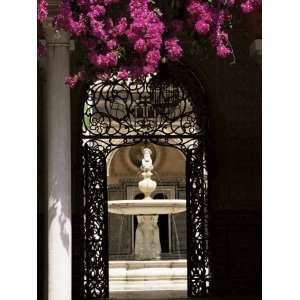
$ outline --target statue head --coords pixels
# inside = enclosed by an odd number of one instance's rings
[[[148,158],[147,159],[151,158],[152,153],[151,149],[147,148],[144,148],[143,150],[144,158]]]

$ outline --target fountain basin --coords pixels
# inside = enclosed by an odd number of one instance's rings
[[[108,201],[108,211],[109,213],[129,215],[152,215],[171,214],[175,214],[183,212],[186,210],[186,200],[176,199],[144,199],[142,200],[118,200]]]

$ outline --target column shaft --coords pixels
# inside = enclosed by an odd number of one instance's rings
[[[62,32],[58,34],[51,28],[46,28],[47,48],[47,69],[46,73],[47,83],[46,97],[47,137],[47,169],[48,191],[48,300],[71,300],[71,196],[71,132],[70,128],[71,124],[70,113],[70,94],[69,87],[64,84],[64,77],[69,74],[69,38],[66,33]]]

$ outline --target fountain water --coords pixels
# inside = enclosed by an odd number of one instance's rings
[[[180,248],[180,242],[179,240],[177,226],[175,220],[174,215],[171,215],[171,218],[173,222],[174,229],[176,241],[176,249],[178,253],[179,257],[181,257]]]
[[[118,249],[118,253],[120,253],[121,249],[122,239],[123,225],[125,216],[123,215],[121,215],[121,222],[120,226],[118,239],[119,239]]]
[[[159,236],[159,228],[157,223],[159,214],[174,214],[182,212],[186,210],[186,200],[172,199],[152,199],[151,194],[155,191],[157,184],[154,180],[151,179],[153,167],[151,156],[151,150],[147,147],[142,150],[144,155],[141,167],[143,179],[138,184],[139,189],[146,196],[141,200],[114,200],[108,202],[108,211],[111,213],[127,215],[137,215],[138,225],[136,230],[135,249],[135,258],[138,260],[146,260],[159,259],[161,254],[161,246]]]

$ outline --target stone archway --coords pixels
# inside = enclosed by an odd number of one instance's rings
[[[108,297],[108,246],[107,205],[106,158],[114,150],[120,147],[134,145],[141,142],[150,142],[158,145],[176,147],[186,156],[187,216],[187,227],[188,295],[194,297],[208,294],[210,286],[209,234],[208,225],[209,212],[208,207],[206,150],[207,121],[205,95],[203,87],[190,71],[176,64],[162,66],[159,73],[142,79],[123,81],[112,78],[94,83],[89,89],[85,107],[83,122],[83,155],[84,177],[84,258],[83,282],[85,299],[104,299]]]

